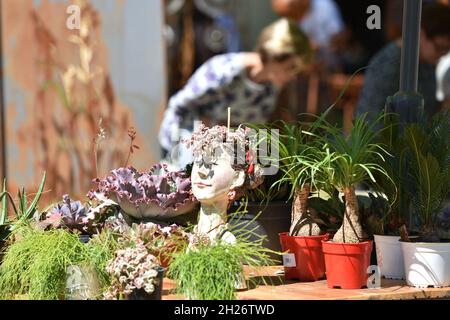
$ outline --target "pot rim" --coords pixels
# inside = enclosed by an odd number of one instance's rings
[[[374,235],[374,240],[373,238],[374,243],[376,243],[383,244],[381,243],[392,245],[399,245],[401,238],[400,236],[386,236]]]
[[[284,233],[279,233],[279,236],[285,236],[293,238],[310,239],[317,239],[317,240],[325,238],[330,236],[330,234],[328,233],[322,235],[316,236],[291,236],[290,237],[289,232],[282,232]]]
[[[404,244],[410,246],[416,245],[429,246],[449,246],[450,248],[450,242],[414,242],[407,242],[400,240],[398,241],[402,244]]]
[[[323,240],[322,243],[325,244],[335,246],[357,246],[355,247],[361,246],[365,246],[373,243],[373,240],[368,240],[363,242],[355,243],[345,243],[335,242],[328,240]]]
[[[374,234],[374,237],[378,237],[383,238],[383,237],[396,238],[400,238],[400,236],[386,235],[384,235]]]

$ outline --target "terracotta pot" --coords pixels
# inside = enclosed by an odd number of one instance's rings
[[[317,281],[325,276],[325,263],[322,248],[322,242],[328,240],[329,238],[328,234],[319,236],[303,237],[291,236],[287,233],[279,233],[281,246],[283,251],[288,251],[292,254],[294,254],[295,260],[295,267],[285,266],[285,278],[288,280],[293,279],[297,279],[304,282],[311,281]]]
[[[323,241],[322,246],[325,259],[327,282],[329,288],[334,288],[339,287],[342,289],[360,289],[367,286],[368,274],[368,268],[370,265],[370,261],[373,242],[369,241],[355,244],[351,243],[338,243]]]
[[[288,232],[284,232],[286,233],[280,233],[279,236],[281,248],[282,251],[290,254],[294,254],[293,245],[291,237],[290,237]],[[284,271],[285,279],[287,280],[298,279],[298,273],[295,266],[289,266],[288,267],[286,263],[284,263]]]

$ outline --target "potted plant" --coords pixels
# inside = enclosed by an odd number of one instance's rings
[[[148,251],[148,249],[142,240],[137,239],[133,246],[128,246],[124,249],[116,251],[114,259],[108,265],[106,269],[112,279],[110,287],[104,294],[104,298],[108,300],[118,299],[135,300],[161,300],[164,270],[159,264],[158,259]]]
[[[132,246],[137,241],[143,242],[143,243],[151,254],[157,257],[159,265],[164,268],[167,268],[170,264],[175,253],[185,250],[189,242],[189,234],[181,227],[177,225],[172,225],[164,227],[158,224],[150,223],[143,223],[139,224],[133,224],[132,226],[122,233],[121,238],[122,246]]]
[[[374,176],[375,171],[388,177],[386,170],[381,166],[387,153],[377,141],[378,136],[383,129],[376,129],[384,116],[380,116],[377,120],[370,124],[366,123],[366,116],[364,115],[356,119],[350,134],[346,137],[343,133],[342,129],[328,124],[322,126],[328,133],[321,138],[327,147],[326,154],[331,154],[327,170],[329,183],[343,193],[345,201],[345,210],[341,227],[336,233],[331,241],[323,241],[323,248],[326,267],[328,288],[340,287],[344,289],[357,289],[366,286],[368,277],[367,270],[370,264],[370,257],[372,249],[372,242],[364,232],[361,221],[356,194],[356,185],[365,181],[376,183]]]
[[[96,235],[86,244],[80,241],[78,234],[65,229],[53,229],[46,231],[29,225],[22,225],[13,232],[13,241],[6,252],[3,263],[0,267],[0,299],[13,299],[18,296],[33,300],[88,299],[98,299],[105,288],[109,286],[110,278],[106,270],[107,263],[113,258],[115,252],[119,246],[115,235],[107,229]]]
[[[134,167],[120,168],[112,171],[106,178],[92,180],[97,187],[89,192],[88,197],[92,200],[106,197],[119,204],[123,212],[129,216],[138,220],[149,219],[169,219],[198,210],[198,203],[192,193],[190,177],[185,171],[170,171],[167,165],[163,164],[156,164],[148,172],[139,172]]]
[[[314,137],[322,119],[319,119],[309,127],[310,131],[306,131],[301,123],[295,124],[288,124],[281,121],[281,132],[279,141],[281,178],[273,185],[274,189],[286,182],[291,186],[290,195],[292,199],[290,232],[280,234],[280,240],[283,249],[288,251],[295,256],[290,263],[285,264],[285,277],[289,279],[296,278],[302,281],[315,281],[325,276],[325,266],[322,248],[322,241],[328,239],[328,235],[323,233],[320,226],[325,224],[316,214],[318,212],[308,210],[308,201],[312,192],[317,191],[326,187],[324,171],[321,167],[328,163],[327,157],[323,157],[324,153],[320,141]]]
[[[389,179],[382,175],[376,174],[379,190],[379,198],[389,200],[388,208],[384,208],[376,213],[372,215],[371,227],[374,237],[377,261],[382,276],[388,279],[395,279],[400,280],[405,278],[403,260],[403,256],[400,241],[400,227],[407,224],[410,210],[410,200],[407,191],[407,185],[411,183],[407,173],[408,163],[409,160],[405,157],[407,148],[405,136],[401,132],[401,127],[396,114],[388,114],[385,118],[385,128],[379,136],[379,142],[385,146],[387,151],[391,156],[385,158],[383,166],[388,174]]]
[[[1,298],[11,299],[19,295],[24,295],[31,300],[53,300],[64,299],[66,295],[66,288],[67,272],[70,266],[85,265],[90,259],[98,254],[102,248],[108,246],[103,242],[95,251],[96,255],[88,254],[93,245],[87,245],[82,243],[77,235],[61,229],[46,231],[35,229],[29,226],[23,226],[15,232],[19,233],[15,240],[6,251],[3,263],[0,267],[0,292]]]
[[[121,217],[117,210],[118,206],[113,202],[107,199],[105,199],[95,205],[89,204],[84,205],[79,201],[75,201],[70,198],[68,194],[63,196],[63,201],[51,207],[48,212],[44,212],[41,217],[41,220],[37,223],[37,227],[43,230],[56,229],[62,228],[79,235],[81,241],[87,243],[95,234],[99,234],[104,227],[107,220],[111,217]]]
[[[191,245],[189,249],[175,254],[173,261],[168,269],[168,277],[176,281],[176,287],[175,292],[182,295],[187,299],[192,300],[235,300],[237,297],[236,293],[238,285],[246,278],[244,271],[244,263],[250,272],[255,271],[258,267],[273,265],[273,261],[268,254],[272,252],[262,246],[262,237],[255,241],[248,238],[249,234],[240,233],[238,229],[232,232],[237,235],[236,242],[231,244],[222,241],[212,244],[208,238],[193,234],[191,238]],[[248,287],[258,285],[257,279],[251,278],[248,281]]]
[[[448,196],[450,188],[450,146],[449,142],[450,130],[450,115],[448,111],[439,113],[429,121],[424,121],[419,124],[407,124],[404,130],[404,134],[407,146],[406,155],[408,162],[407,174],[411,181],[407,186],[411,203],[413,221],[409,226],[409,230],[417,228],[418,238],[410,238],[404,231],[401,244],[403,254],[405,274],[408,285],[418,287],[444,287],[450,285],[450,239],[440,239],[438,232],[438,217]]]
[[[29,203],[25,188],[19,189],[17,196],[17,204],[14,200],[11,194],[7,191],[5,179],[3,183],[3,190],[0,196],[1,205],[0,220],[0,264],[2,261],[3,257],[9,237],[16,227],[23,224],[27,224],[32,219],[33,219],[37,211],[37,206],[42,194],[45,185],[46,177],[46,172],[44,174],[39,187],[32,201]],[[14,220],[9,219],[8,204],[9,202],[14,212]]]

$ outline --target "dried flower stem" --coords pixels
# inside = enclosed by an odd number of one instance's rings
[[[133,154],[135,149],[139,150],[139,147],[136,145],[134,143],[137,134],[135,129],[134,128],[130,128],[128,132],[128,136],[130,139],[130,145],[127,158],[125,163],[124,167],[127,167],[132,154]]]

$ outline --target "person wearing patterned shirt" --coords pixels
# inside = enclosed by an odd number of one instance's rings
[[[215,56],[203,64],[192,76],[182,90],[171,97],[160,128],[159,141],[163,151],[163,157],[169,156],[173,165],[181,168],[191,162],[190,152],[180,144],[181,139],[189,137],[194,130],[194,121],[201,121],[210,126],[227,124],[227,109],[231,107],[231,123],[233,127],[243,123],[266,123],[270,118],[276,107],[278,93],[283,86],[295,78],[296,74],[302,70],[307,64],[311,55],[309,40],[298,28],[295,23],[286,19],[281,19],[264,29],[260,36],[255,52],[232,53]]]

